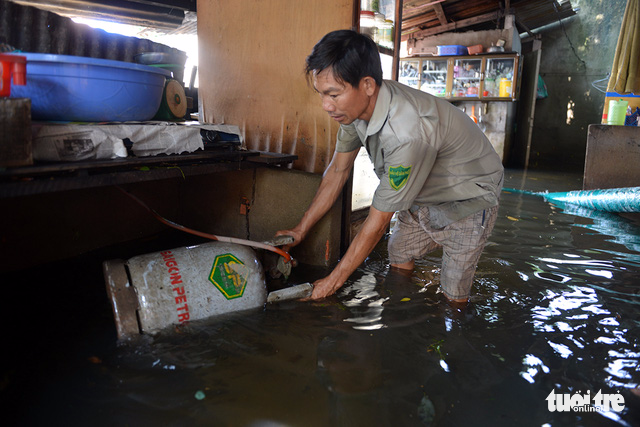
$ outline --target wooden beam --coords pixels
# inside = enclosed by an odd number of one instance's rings
[[[467,19],[432,28],[405,34],[402,35],[402,41],[405,41],[411,38],[421,39],[429,36],[446,32],[461,28],[464,28],[476,24],[496,20],[498,20],[502,15],[502,11],[495,11]]]
[[[422,14],[413,16],[414,17],[404,19],[402,23],[403,29],[408,29],[422,26],[427,25],[435,20],[436,16],[434,11],[430,11]]]
[[[422,9],[427,9],[436,8],[431,6],[438,5],[441,9],[440,3],[444,2],[446,0],[435,0],[437,1],[426,2],[428,3],[421,4],[418,6],[407,6],[404,10],[408,14],[418,12],[424,10]]]
[[[517,15],[514,15],[516,23],[523,29],[527,32],[530,37],[535,37],[536,35],[519,19]]]
[[[434,9],[439,21],[440,21],[441,25],[445,25],[448,23],[447,20],[446,16],[442,7],[440,3],[433,5],[433,9]]]

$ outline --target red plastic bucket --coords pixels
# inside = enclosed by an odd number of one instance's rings
[[[11,93],[11,89],[12,77],[13,79],[13,84],[18,85],[26,85],[26,57],[17,55],[0,54],[0,97],[9,97]]]

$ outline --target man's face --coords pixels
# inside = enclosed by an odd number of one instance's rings
[[[371,118],[375,104],[375,99],[374,94],[377,94],[374,80],[370,77],[363,78],[357,88],[348,83],[336,80],[331,69],[326,69],[314,74],[313,80],[314,88],[321,95],[323,109],[329,114],[329,116],[341,124],[350,124],[356,119],[361,119],[367,121]]]

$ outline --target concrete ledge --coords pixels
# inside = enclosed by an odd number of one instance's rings
[[[182,208],[181,212],[185,222],[194,228],[216,234],[243,238],[256,241],[272,240],[276,231],[295,227],[311,202],[322,179],[321,175],[282,168],[260,168],[252,171],[237,171],[188,178],[190,182],[181,191]],[[340,198],[329,212],[311,231],[303,243],[292,250],[292,255],[303,264],[318,266],[328,266],[337,262],[340,256],[341,210],[342,202]]]

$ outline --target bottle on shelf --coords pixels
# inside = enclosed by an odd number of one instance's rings
[[[373,11],[363,10],[360,13],[360,33],[368,36],[375,41],[377,29],[375,25],[375,15]]]
[[[389,48],[393,48],[393,30],[394,26],[392,20],[386,19],[384,22],[383,40],[384,46]]]
[[[385,17],[382,13],[374,12],[374,24],[376,28],[374,35],[374,40],[378,45],[383,46],[384,33]]]

